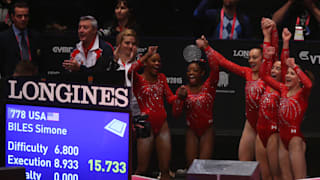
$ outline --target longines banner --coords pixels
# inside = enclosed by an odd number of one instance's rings
[[[70,105],[82,107],[87,106],[92,106],[108,108],[115,109],[128,109],[129,105],[129,89],[122,87],[100,86],[94,85],[80,84],[57,82],[50,82],[30,80],[14,79],[8,79],[6,82],[6,97],[7,101],[32,103],[37,104],[45,104],[66,105]]]
[[[220,78],[214,108],[214,123],[216,128],[222,130],[242,130],[245,120],[245,106],[244,87],[245,83],[244,79],[231,73],[227,69],[220,68]],[[195,38],[153,38],[140,38],[138,53],[143,54],[149,45],[158,45],[162,63],[162,71],[167,77],[168,83],[174,93],[179,86],[186,83],[186,72],[187,64],[183,57],[183,49],[188,45],[195,43]],[[320,120],[319,122],[320,113],[317,108],[320,107],[320,97],[318,93],[320,89],[319,85],[320,59],[319,43],[315,42],[300,42],[292,41],[290,44],[290,55],[296,58],[296,62],[304,69],[312,72],[315,78],[313,87],[309,102],[309,107],[302,125],[303,132],[320,132]],[[69,53],[72,47],[77,43],[77,36],[54,36],[50,33],[47,38],[46,57],[46,71],[50,74],[56,74],[62,71],[61,63],[64,59],[69,58]],[[217,40],[215,41],[209,41],[211,46],[218,51],[228,59],[242,66],[248,66],[248,60],[249,50],[254,47],[260,46],[261,41],[233,40]],[[185,120],[182,118],[177,120],[172,117],[171,112],[171,107],[167,105],[168,118],[168,122],[173,129],[183,129],[185,126]],[[283,46],[280,43],[279,47]]]

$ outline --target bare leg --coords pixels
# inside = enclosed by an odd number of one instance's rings
[[[200,141],[200,151],[199,158],[202,159],[210,159],[212,158],[214,142],[214,137],[215,135],[213,126],[211,126],[211,127],[207,129],[205,133],[201,136]]]
[[[171,156],[171,138],[169,128],[167,122],[165,122],[162,127],[159,134],[155,139],[158,158],[159,164],[159,168],[161,172],[161,179],[165,180],[166,179],[170,179],[169,171],[169,167]]]
[[[279,162],[281,171],[282,179],[287,180],[292,180],[293,178],[293,174],[291,169],[291,165],[289,157],[289,153],[282,141],[280,138],[280,141],[279,146],[280,144],[279,153]]]
[[[256,134],[255,130],[251,127],[250,123],[246,120],[244,129],[240,140],[238,156],[240,161],[250,161],[254,160],[255,152],[255,146]]]
[[[189,168],[189,167],[192,163],[195,158],[198,158],[199,148],[199,141],[198,137],[197,137],[192,129],[188,128],[186,132],[186,154],[187,168]]]
[[[260,166],[261,173],[262,177],[262,180],[272,180],[271,171],[270,173],[269,165],[268,161],[266,148],[264,146],[259,136],[260,135],[257,135],[256,140],[256,160],[259,162]]]
[[[292,138],[289,143],[289,154],[291,162],[293,172],[295,180],[296,179],[301,179],[306,177],[306,162],[305,157],[306,145],[302,138],[298,136],[296,136]]]
[[[274,133],[269,137],[267,145],[267,155],[269,163],[269,165],[272,176],[274,180],[280,180],[281,178],[281,174],[279,162],[279,135],[278,133]]]
[[[144,175],[147,171],[149,164],[150,158],[153,148],[154,137],[152,132],[151,131],[151,136],[146,138],[138,138],[137,141],[137,150],[138,162],[138,166],[135,173],[136,174]]]

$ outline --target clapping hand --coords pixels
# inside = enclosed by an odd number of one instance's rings
[[[177,93],[178,98],[182,99],[183,100],[187,97],[188,93],[187,89],[184,85],[180,87]]]

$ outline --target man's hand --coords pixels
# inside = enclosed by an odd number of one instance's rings
[[[75,72],[80,70],[80,64],[74,59],[70,59],[72,60],[64,60],[63,64],[62,65],[65,69],[70,71]]]

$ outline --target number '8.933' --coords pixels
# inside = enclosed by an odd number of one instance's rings
[[[101,172],[107,172],[119,173],[123,174],[126,173],[126,162],[124,162],[105,160],[104,161],[100,160],[90,159],[88,162],[90,170],[90,171]]]

